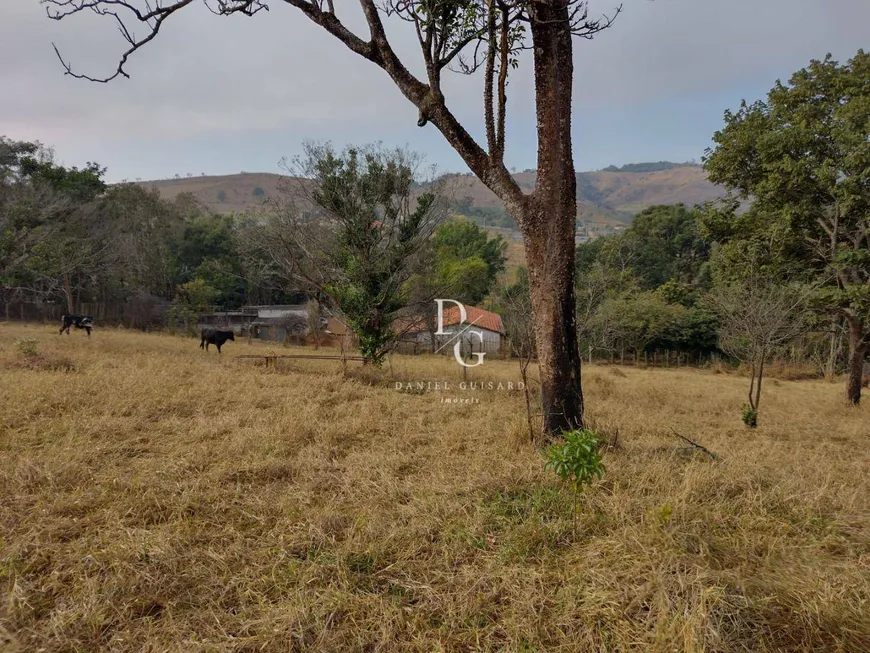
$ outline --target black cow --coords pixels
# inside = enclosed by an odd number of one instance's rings
[[[88,337],[90,337],[93,324],[93,318],[89,316],[68,315],[64,314],[62,317],[62,325],[59,332],[60,336],[65,330],[68,336],[70,333],[70,329],[73,325],[78,329],[85,329],[87,333]]]
[[[214,344],[217,348],[219,354],[222,347],[227,340],[235,341],[234,332],[230,330],[224,331],[213,328],[204,328],[201,332],[201,340],[200,349],[204,348],[207,352],[209,344]]]

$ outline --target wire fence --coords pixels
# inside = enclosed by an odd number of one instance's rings
[[[461,358],[469,358],[478,353],[484,353],[489,356],[498,357],[505,357],[509,355],[508,341],[498,334],[481,333],[481,337],[468,335],[458,338],[454,335],[449,334],[432,336],[431,341],[428,336],[420,339],[407,338],[399,341],[394,348],[395,353],[410,355],[435,354],[449,356],[454,356],[458,344]]]

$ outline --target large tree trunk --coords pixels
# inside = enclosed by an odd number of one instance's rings
[[[538,168],[535,189],[525,207],[521,222],[529,274],[541,387],[545,431],[553,433],[583,427],[583,400],[581,384],[581,360],[577,338],[574,285],[575,264],[576,178],[574,169],[571,135],[571,115],[573,68],[572,43],[567,2],[556,2],[549,6],[536,2],[537,17],[531,23],[533,42],[538,131]]]
[[[545,431],[551,433],[583,427],[583,399],[581,383],[581,362],[577,337],[574,306],[574,278],[573,233],[562,234],[561,238],[542,227],[538,232],[525,230],[524,236],[526,255],[529,267],[531,292]],[[573,207],[559,211],[564,216],[570,209],[571,225],[576,211]],[[547,218],[547,214],[538,213],[535,217],[542,221]]]
[[[847,392],[847,399],[851,404],[856,405],[860,404],[864,363],[870,346],[867,342],[867,336],[864,332],[862,321],[849,318],[849,358]]]

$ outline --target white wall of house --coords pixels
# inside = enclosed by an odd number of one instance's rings
[[[444,335],[435,335],[436,349],[444,345],[440,353],[452,354],[455,344],[459,338],[456,334],[462,331],[467,331],[462,336],[463,351],[469,351],[465,348],[470,346],[472,352],[498,353],[501,346],[501,334],[476,326],[466,329],[467,325],[457,326],[444,327]],[[408,334],[404,340],[412,340],[428,346],[431,342],[431,335],[424,331],[413,334]],[[479,337],[467,332],[476,331],[482,333],[483,343]]]
[[[257,314],[258,318],[281,318],[293,316],[300,316],[304,318],[308,317],[308,311],[305,306],[291,308],[279,307],[258,308]]]

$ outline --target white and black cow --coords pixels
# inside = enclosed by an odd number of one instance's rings
[[[87,333],[88,337],[90,337],[93,326],[93,318],[90,316],[68,315],[64,314],[62,317],[62,325],[59,332],[60,336],[65,330],[68,336],[70,333],[70,328],[73,326],[78,329],[85,329]]]

